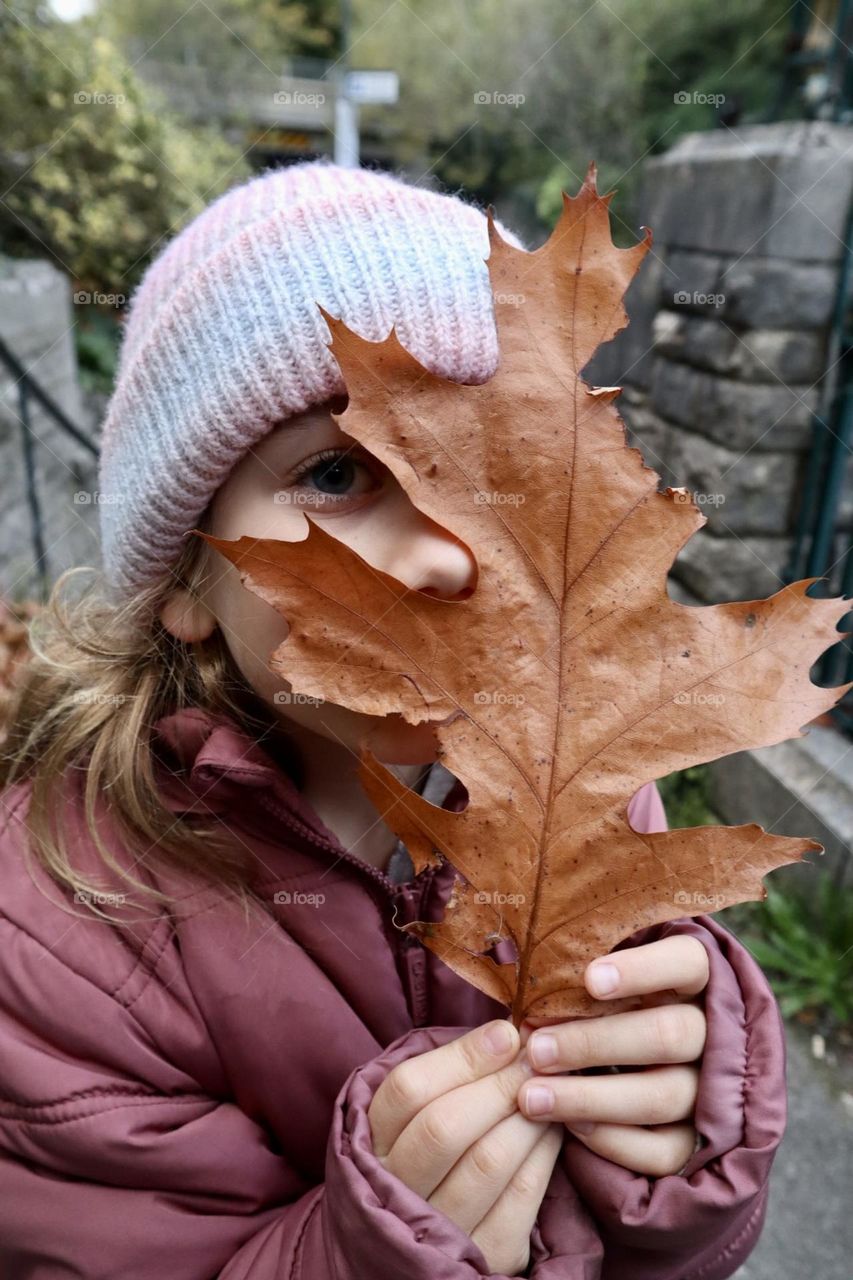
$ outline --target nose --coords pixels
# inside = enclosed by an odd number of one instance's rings
[[[393,518],[389,524],[380,563],[373,557],[374,564],[409,587],[440,599],[461,600],[470,596],[476,586],[477,564],[470,550],[451,533],[414,507],[402,492]]]

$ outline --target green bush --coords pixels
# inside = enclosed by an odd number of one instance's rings
[[[823,1020],[842,1026],[853,1025],[853,890],[838,886],[829,874],[818,871],[814,891],[782,890],[768,885],[766,901],[730,908],[721,918],[728,928],[730,918],[734,930],[769,976],[784,1015],[816,1014]]]
[[[84,291],[128,296],[151,257],[165,241],[223,191],[249,174],[241,153],[214,128],[189,127],[169,114],[147,86],[141,83],[115,45],[98,33],[92,22],[61,23],[33,0],[21,0],[14,15],[8,7],[0,5],[0,116],[4,121],[4,144],[0,162],[0,178],[5,194],[0,206],[0,245],[10,255],[51,257]]]
[[[709,773],[706,765],[692,767],[669,775],[658,782],[658,788],[662,798],[670,829],[720,824],[719,819],[713,812],[709,795]]]

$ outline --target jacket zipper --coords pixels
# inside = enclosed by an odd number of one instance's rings
[[[334,854],[339,858],[357,867],[361,872],[382,885],[391,897],[394,884],[384,872],[350,853],[340,845],[336,845],[319,836],[287,810],[263,794],[259,799],[263,807],[309,842]]]
[[[426,950],[419,940],[398,928],[391,921],[398,954],[403,958],[407,1003],[415,1026],[425,1026],[428,1016],[427,961]],[[319,836],[292,814],[263,793],[259,798],[260,804],[270,813],[309,842],[334,854],[338,858],[357,868],[359,872],[383,888],[387,902],[396,906],[400,899],[394,892],[395,884],[386,873],[360,859],[339,845],[335,845]],[[423,903],[423,895],[429,880],[425,880],[420,894],[419,903]]]

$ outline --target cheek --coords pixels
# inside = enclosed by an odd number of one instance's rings
[[[287,622],[272,606],[241,584],[238,570],[229,562],[227,567],[209,591],[208,597],[231,655],[244,677],[260,696],[271,700],[274,692],[284,687],[283,679],[268,667],[269,656],[285,639],[289,630]]]

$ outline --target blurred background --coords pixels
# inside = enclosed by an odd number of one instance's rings
[[[763,597],[802,577],[818,577],[811,594],[853,596],[853,5],[839,0],[537,0],[134,0],[12,0],[0,9],[0,701],[26,656],[25,626],[62,569],[98,562],[96,472],[101,419],[109,395],[127,299],[154,254],[208,203],[255,172],[317,156],[397,171],[436,189],[463,190],[488,205],[534,248],[546,238],[560,211],[562,190],[575,195],[590,161],[597,162],[601,192],[615,188],[611,219],[617,244],[632,244],[649,225],[655,242],[627,296],[631,324],[587,368],[590,381],[624,387],[619,406],[630,438],[666,484],[686,486],[708,520],[672,566],[669,594],[687,606]],[[853,698],[848,697],[799,738],[661,780],[670,826],[757,821],[767,830],[820,839],[826,854],[772,874],[768,900],[721,913],[766,968],[779,996],[789,1035],[790,1123],[777,1163],[765,1235],[738,1277],[849,1280],[852,1272],[850,1137],[853,1126]],[[853,681],[853,647],[840,641],[813,668],[816,684]]]

